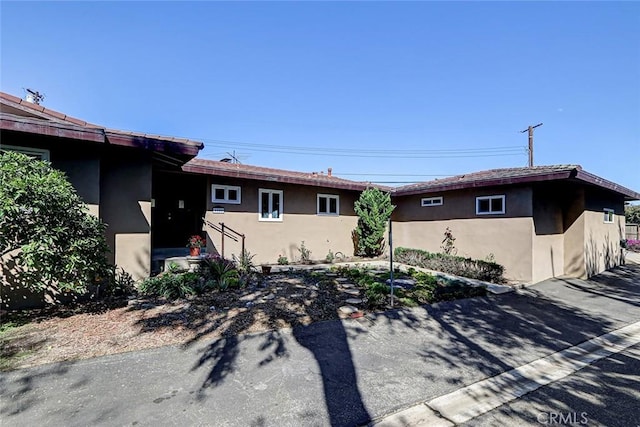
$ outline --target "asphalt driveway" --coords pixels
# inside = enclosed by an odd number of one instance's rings
[[[367,319],[325,322],[298,329],[242,336],[229,336],[213,342],[199,342],[187,348],[169,347],[21,370],[0,375],[0,416],[4,425],[94,425],[337,426],[357,425],[419,401],[434,398],[636,321],[640,320],[640,265],[630,264],[587,281],[553,279],[515,293],[444,303],[413,309],[382,313]]]

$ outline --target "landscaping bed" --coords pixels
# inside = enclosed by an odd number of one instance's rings
[[[200,340],[213,340],[222,336],[304,326],[314,322],[361,316],[389,308],[388,272],[371,270],[364,267],[335,267],[329,270],[307,271],[291,270],[267,275],[254,274],[244,282],[232,281],[221,288],[212,283],[210,287],[204,286],[197,293],[171,300],[165,297],[141,294],[71,306],[61,306],[4,314],[0,330],[0,369],[7,370],[67,360],[74,360],[168,345],[189,345]],[[485,287],[470,287],[457,282],[438,279],[428,274],[411,271],[399,274],[401,286],[394,288],[394,307],[413,306],[443,300],[485,295]],[[173,272],[174,276],[164,282],[181,286],[188,281],[194,281],[193,273]]]

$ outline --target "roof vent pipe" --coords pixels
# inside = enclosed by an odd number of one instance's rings
[[[332,169],[330,166],[327,171],[328,172],[327,174],[330,178],[332,175]]]

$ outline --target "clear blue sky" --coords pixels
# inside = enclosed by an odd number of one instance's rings
[[[45,106],[107,127],[199,139],[207,144],[200,157],[219,159],[234,150],[244,163],[304,171],[319,171],[332,166],[334,173],[352,179],[378,181],[413,181],[492,168],[526,165],[526,134],[518,133],[530,124],[545,123],[535,133],[535,164],[580,164],[589,171],[640,192],[640,3],[547,2],[464,2],[234,3],[212,2],[105,2],[40,3],[1,2],[1,90],[21,97],[27,87],[46,93]],[[477,150],[472,154],[505,153],[482,151],[493,147],[516,147],[508,156],[426,158],[427,150]],[[449,151],[449,155],[471,154],[463,151]],[[282,149],[274,153],[274,146],[298,147]]]

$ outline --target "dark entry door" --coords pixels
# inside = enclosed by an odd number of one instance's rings
[[[153,195],[155,207],[152,208],[152,248],[173,248],[186,247],[187,241],[190,236],[197,234],[202,235],[202,221],[206,208],[206,177],[173,173],[157,173],[154,178]]]

